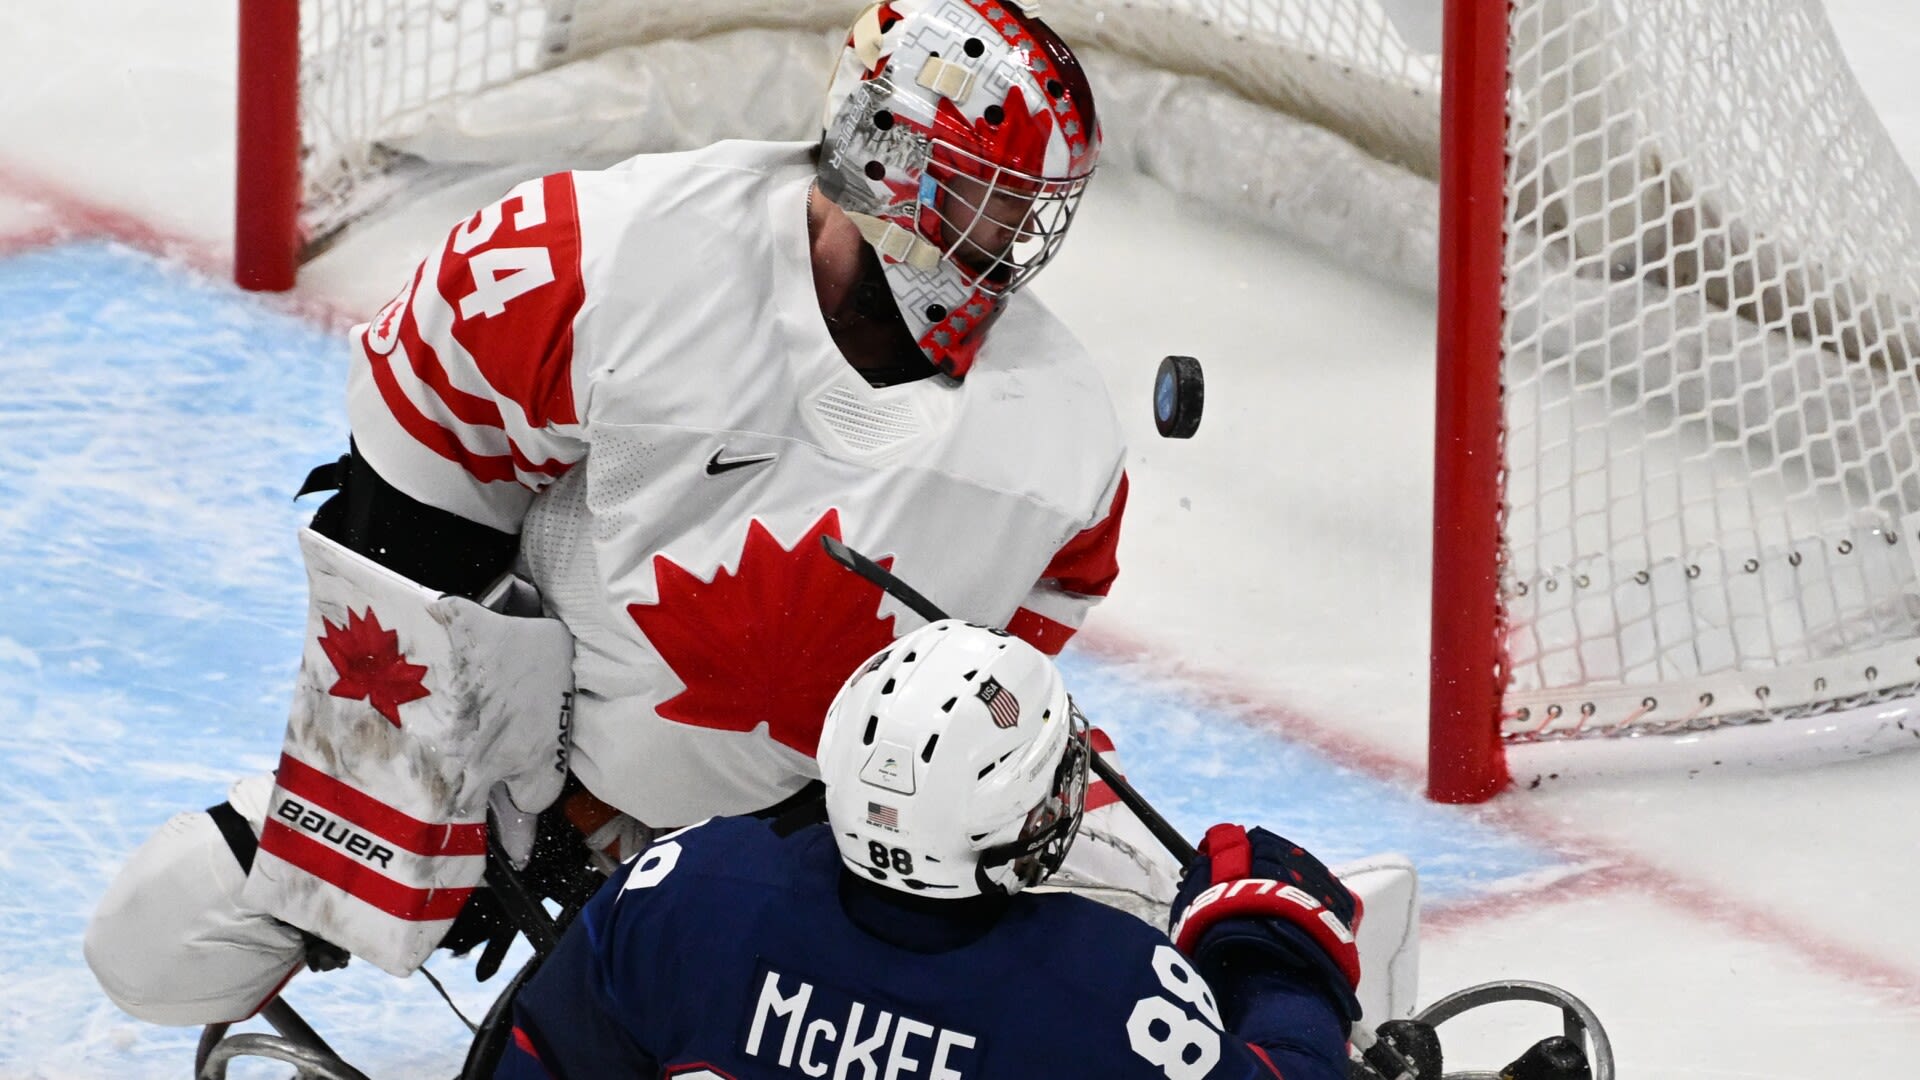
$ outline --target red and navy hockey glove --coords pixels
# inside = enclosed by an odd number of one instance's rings
[[[1325,865],[1301,847],[1262,828],[1223,824],[1210,828],[1187,872],[1170,911],[1170,935],[1179,949],[1194,960],[1203,976],[1231,978],[1231,971],[1258,968],[1296,972],[1316,980],[1339,1005],[1349,1024],[1360,1019],[1361,1009],[1355,993],[1361,973],[1355,935],[1362,913],[1360,902]]]

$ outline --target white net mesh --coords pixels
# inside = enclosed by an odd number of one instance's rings
[[[817,106],[833,51],[862,4],[859,0],[732,0],[702,4],[656,0],[302,0],[304,226],[309,237],[322,240],[398,191],[447,166],[514,162],[603,164],[635,152],[688,148],[725,137],[810,138],[817,134]],[[1086,55],[1102,93],[1109,148],[1200,194],[1254,212],[1296,218],[1300,234],[1345,249],[1343,222],[1362,213],[1330,177],[1353,175],[1348,158],[1368,155],[1430,178],[1437,168],[1438,60],[1406,46],[1384,9],[1366,0],[1290,4],[1281,0],[1051,0],[1041,15]],[[1431,279],[1433,197],[1429,186],[1372,162],[1391,228],[1373,228],[1362,248],[1369,262],[1406,281]]]
[[[1509,630],[1506,734],[1513,738],[1684,728],[1827,708],[1908,693],[1920,675],[1920,596],[1912,553],[1920,550],[1913,357],[1920,349],[1919,192],[1860,93],[1814,0],[1520,0],[1512,5],[1506,318],[1507,519],[1503,593]],[[813,138],[826,68],[859,0],[490,0],[303,0],[303,126],[309,234],[321,238],[436,168],[492,163],[589,165],[731,137]],[[1435,276],[1439,58],[1412,46],[1390,12],[1418,5],[1400,0],[1053,0],[1040,13],[1081,51],[1099,90],[1110,161],[1132,165],[1195,197],[1260,219],[1386,276],[1430,288]]]
[[[382,179],[408,165],[379,139],[393,120],[436,102],[457,100],[539,69],[557,47],[546,39],[549,27],[556,24],[546,0],[491,0],[481,3],[422,0],[307,0],[301,4],[301,85],[303,221],[311,235],[325,236],[378,201],[395,186]]]
[[[1909,364],[1920,341],[1919,190],[1857,88],[1819,6],[1799,0],[1532,0],[1516,5],[1511,34],[1506,399],[1508,735],[1688,728],[1847,705],[1911,691],[1920,677],[1920,595],[1915,591],[1917,394]]]

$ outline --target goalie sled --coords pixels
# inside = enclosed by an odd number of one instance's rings
[[[212,1024],[204,1028],[197,1048],[194,1072],[195,1080],[226,1080],[229,1065],[236,1059],[245,1057],[272,1060],[295,1066],[295,1080],[370,1080],[363,1073],[344,1062],[284,999],[275,997],[258,1014],[276,1030],[277,1035],[253,1033],[229,1034],[230,1023]]]
[[[515,858],[506,849],[494,814],[488,822],[496,827],[487,844],[485,879],[500,901],[501,913],[534,947],[534,956],[509,980],[477,1028],[456,1080],[489,1080],[511,1036],[513,998],[555,946],[569,914],[564,908],[557,919],[547,910],[514,868]],[[294,1080],[371,1080],[367,1075],[341,1058],[283,997],[274,997],[258,1013],[276,1033],[230,1033],[232,1024],[224,1023],[205,1026],[198,1045],[194,1069],[195,1080],[226,1080],[229,1064],[240,1058],[272,1060],[295,1066]]]
[[[1408,1021],[1390,1022],[1379,1027],[1380,1043],[1391,1043],[1412,1072],[1377,1065],[1383,1060],[1372,1041],[1363,1046],[1358,1025],[1353,1048],[1359,1056],[1352,1065],[1351,1080],[1615,1080],[1615,1066],[1610,1041],[1596,1013],[1580,999],[1558,987],[1536,981],[1500,980],[1469,987],[1441,997]],[[1561,1011],[1562,1033],[1537,1041],[1510,1064],[1498,1070],[1446,1070],[1439,1028],[1459,1016],[1491,1006],[1511,1003],[1538,1003],[1556,1007]]]

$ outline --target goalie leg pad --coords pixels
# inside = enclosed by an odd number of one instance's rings
[[[226,838],[206,811],[177,814],[136,850],[107,889],[86,929],[82,948],[87,962],[110,999],[133,1017],[156,1024],[195,1025],[235,1021],[252,1014],[302,965],[306,947],[298,931],[245,904],[240,898],[245,876]],[[273,779],[263,775],[235,783],[229,799],[255,832],[259,829]]]
[[[437,945],[484,874],[488,800],[498,785],[518,810],[537,813],[557,797],[564,781],[572,675],[571,635],[556,619],[512,615],[424,588],[308,529],[300,537],[310,579],[306,648],[258,855],[244,891],[245,901],[400,976],[412,973]]]
[[[1417,1005],[1419,937],[1419,898],[1417,873],[1411,861],[1399,854],[1378,854],[1331,867],[1341,882],[1347,886],[1367,914],[1355,930],[1362,975],[1357,991],[1365,1016],[1376,1022],[1413,1016]]]

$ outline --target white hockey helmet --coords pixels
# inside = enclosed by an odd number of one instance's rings
[[[1051,659],[1007,632],[945,619],[905,635],[871,658],[845,684],[828,711],[817,752],[830,822],[842,859],[852,870],[895,890],[933,897],[953,898],[1014,893],[1041,882],[1058,868],[1077,830],[1083,810],[1089,765],[1086,720],[1071,701]]]
[[[879,256],[891,294],[922,350],[940,370],[955,378],[964,377],[1002,303],[1053,257],[1068,229],[1086,182],[1094,170],[1101,142],[1091,89],[1074,54],[1048,26],[1010,0],[889,0],[869,6],[854,23],[828,89],[818,176],[821,191],[849,215]]]

